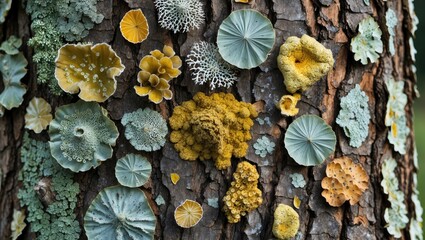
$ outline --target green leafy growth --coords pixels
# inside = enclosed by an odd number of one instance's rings
[[[4,41],[0,46],[0,50],[4,51],[6,54],[10,55],[14,55],[19,53],[19,48],[22,44],[22,40],[21,39],[16,37],[17,36],[10,36],[8,40]]]
[[[2,74],[4,88],[0,95],[0,106],[1,106],[9,110],[13,108],[19,107],[23,101],[23,97],[27,90],[25,86],[21,84],[21,79],[25,76],[27,72],[26,67],[28,63],[23,54],[21,53],[14,55],[0,55],[0,71]]]
[[[77,201],[77,196],[79,192],[79,184],[73,182],[73,176],[72,172],[66,170],[56,163],[50,154],[49,143],[34,140],[29,138],[27,133],[25,133],[21,150],[21,159],[23,167],[18,178],[22,181],[22,188],[19,189],[18,196],[21,206],[27,208],[28,214],[26,221],[30,224],[31,232],[37,233],[37,239],[42,240],[58,239],[63,240],[71,240],[78,239],[80,234],[79,224],[77,220],[74,211]],[[34,188],[41,179],[46,177],[51,178],[51,189],[55,194],[54,201],[45,208],[34,189]]]
[[[370,120],[370,112],[368,106],[368,97],[365,92],[361,90],[359,85],[357,84],[345,97],[341,98],[341,104],[340,102],[341,109],[338,116],[336,120],[337,124],[343,128],[346,136],[350,138],[350,146],[355,147],[360,147],[363,141],[367,138],[369,129],[368,127]]]
[[[4,22],[8,12],[10,10],[12,2],[12,0],[4,0],[0,1],[0,24]]]
[[[291,173],[289,177],[291,178],[292,182],[291,182],[294,187],[297,188],[303,188],[306,184],[306,182],[302,174],[297,173],[293,173],[292,175]]]
[[[263,158],[268,154],[270,154],[270,156],[273,152],[275,147],[275,143],[271,141],[270,140],[270,139],[265,136],[260,137],[262,138],[258,138],[256,142],[253,146],[255,150],[255,154]]]
[[[143,185],[147,182],[150,177],[152,169],[151,165],[148,160],[144,157],[140,155],[132,154],[128,154],[122,158],[118,160],[115,169],[115,174],[118,181],[121,185],[128,187],[139,187]]]
[[[146,109],[139,109],[133,112],[124,114],[121,122],[125,127],[125,136],[130,142],[137,150],[150,151],[155,151],[161,148],[165,143],[165,137],[168,131],[167,125],[165,121],[159,113],[148,108]]]
[[[354,54],[354,60],[359,61],[364,65],[368,64],[368,58],[373,63],[377,61],[379,57],[379,53],[383,53],[383,44],[381,40],[382,32],[379,27],[378,23],[371,17],[369,17],[362,20],[359,24],[359,32],[356,37],[352,38],[351,45],[351,49]]]

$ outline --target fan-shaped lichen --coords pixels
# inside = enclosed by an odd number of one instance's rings
[[[86,171],[93,167],[97,167],[100,163],[112,157],[112,146],[114,146],[119,134],[114,122],[107,117],[107,111],[94,102],[85,102],[80,100],[76,103],[62,106],[56,109],[55,118],[51,123],[49,128],[50,142],[50,146],[52,155],[62,167],[67,168],[75,172]]]
[[[132,188],[141,186],[145,184],[149,179],[151,174],[152,168],[150,162],[144,157],[140,155],[130,153],[119,159],[116,164],[115,171],[115,175],[119,183],[124,186]]]
[[[299,110],[296,106],[297,102],[301,99],[301,95],[297,93],[296,93],[292,95],[283,95],[279,101],[277,105],[278,109],[282,110],[281,111],[281,114],[287,116],[296,116],[294,115],[298,114]]]
[[[204,13],[203,6],[201,2],[196,0],[156,0],[155,3],[158,13],[158,20],[161,27],[166,29],[171,30],[175,33],[178,32],[187,32],[192,29],[200,27],[203,23],[205,18]]]
[[[51,107],[49,103],[47,102],[42,98],[40,98],[34,97],[29,103],[29,104],[26,110],[25,119],[25,128],[33,130],[35,133],[39,133],[45,129],[46,129],[52,120]]]
[[[364,19],[360,22],[358,27],[359,31],[358,35],[351,40],[351,49],[354,54],[354,60],[359,61],[364,65],[368,64],[368,57],[372,63],[376,62],[379,58],[379,53],[383,53],[383,44],[381,40],[382,31],[380,29],[378,23],[371,17],[369,17]]]
[[[19,53],[15,55],[0,55],[0,71],[2,75],[4,88],[0,95],[0,107],[3,107],[9,110],[13,108],[19,107],[23,101],[23,97],[27,90],[25,86],[21,83],[21,79],[25,76],[27,72],[26,67],[28,63],[23,54]]]
[[[174,144],[175,149],[179,152],[181,158],[185,160],[195,160],[199,157],[201,160],[210,159],[215,160],[217,169],[225,169],[231,165],[231,160],[232,155],[239,158],[245,156],[248,148],[247,141],[251,139],[250,129],[253,125],[252,119],[258,116],[257,112],[251,104],[237,101],[231,93],[215,93],[208,97],[203,93],[197,93],[192,100],[184,102],[179,106],[175,108],[173,114],[169,120],[170,125],[173,130],[169,138]]]
[[[298,231],[300,223],[298,213],[291,207],[287,205],[283,204],[279,204],[274,213],[274,217],[273,228],[272,230],[275,237],[280,240],[285,240],[290,239],[296,235]]]
[[[277,59],[278,66],[284,77],[284,81],[286,88],[289,92],[293,93],[299,90],[304,91],[327,74],[329,70],[333,67],[334,61],[331,50],[326,48],[313,38],[307,35],[304,35],[300,38],[292,36],[288,38],[280,48],[280,52]]]
[[[231,185],[223,199],[224,205],[223,210],[225,213],[229,222],[232,223],[236,223],[240,221],[241,216],[245,216],[249,212],[257,208],[261,205],[262,201],[262,194],[261,190],[257,187],[259,175],[255,166],[245,161],[239,163],[236,170],[233,174],[234,181],[231,182]]]

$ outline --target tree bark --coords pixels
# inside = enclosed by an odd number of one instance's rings
[[[405,195],[410,218],[414,210],[410,197],[412,193],[412,175],[416,170],[413,164],[414,141],[412,115],[416,80],[411,67],[413,63],[408,42],[412,21],[408,13],[408,0],[371,0],[370,6],[366,6],[362,0],[251,0],[249,4],[243,4],[228,0],[202,0],[207,19],[199,29],[183,34],[174,34],[160,27],[157,22],[157,13],[153,0],[137,1],[123,1],[99,0],[98,9],[106,18],[90,32],[83,42],[108,42],[121,58],[127,69],[118,77],[117,92],[103,105],[119,128],[120,134],[112,159],[108,160],[95,169],[75,174],[75,181],[81,185],[76,214],[82,227],[85,212],[96,194],[105,187],[118,184],[114,174],[115,160],[131,152],[145,155],[152,164],[153,170],[150,181],[141,188],[149,197],[151,206],[157,216],[156,239],[272,239],[273,212],[278,203],[284,203],[292,206],[294,196],[301,198],[299,239],[391,239],[385,228],[384,211],[389,204],[380,184],[382,177],[380,170],[382,162],[389,157],[394,157],[398,163],[397,173],[401,188]],[[180,77],[171,81],[174,99],[155,105],[134,93],[133,86],[137,84],[136,78],[140,59],[154,49],[162,49],[164,44],[172,45],[176,52],[184,60],[194,42],[202,40],[215,43],[219,25],[230,12],[242,8],[256,9],[271,19],[276,32],[276,43],[268,59],[257,68],[240,71],[238,83],[230,89],[219,89],[215,91],[232,92],[240,100],[253,103],[259,101],[264,102],[264,110],[258,118],[270,118],[270,124],[261,125],[256,121],[251,131],[253,136],[246,159],[257,166],[260,177],[259,187],[263,192],[263,202],[259,208],[251,212],[237,224],[229,224],[222,210],[222,199],[228,188],[237,163],[243,159],[232,159],[232,168],[219,172],[212,161],[181,161],[169,140],[161,150],[152,153],[138,152],[125,139],[120,121],[124,113],[147,107],[157,110],[167,119],[171,116],[174,107],[190,99],[199,91],[211,93],[208,86],[195,85],[185,63]],[[280,45],[290,36],[299,36],[307,34],[315,38],[332,51],[336,63],[328,75],[302,94],[299,116],[309,113],[321,116],[337,134],[336,152],[322,164],[314,167],[298,166],[288,155],[283,144],[283,138],[287,127],[294,118],[282,117],[274,104],[286,93],[281,72],[277,69],[276,60]],[[28,73],[22,81],[29,87],[24,102],[20,107],[6,112],[0,121],[0,238],[9,240],[13,209],[20,209],[17,193],[20,185],[18,175],[21,167],[19,149],[22,141],[25,109],[30,99],[34,96],[45,98],[55,107],[78,100],[77,96],[57,97],[49,93],[48,88],[36,83],[36,67],[32,60],[32,50],[25,44],[31,36],[30,19],[23,8],[24,2],[15,0],[5,23],[1,25],[0,40],[6,40],[9,35],[21,36],[24,42],[23,51],[29,62]],[[337,208],[329,206],[321,195],[321,181],[325,173],[326,164],[334,158],[345,155],[350,157],[364,166],[370,177],[369,187],[358,204],[351,206],[347,203]],[[378,62],[365,66],[355,61],[349,49],[350,39],[356,35],[358,23],[367,16],[374,16],[384,33],[382,38],[386,49],[388,44],[388,33],[385,23],[385,12],[390,7],[396,11],[399,22],[396,28],[396,53],[393,58],[385,49]],[[359,149],[350,147],[342,129],[335,122],[339,109],[340,99],[353,88],[358,83],[368,96],[372,120],[369,126],[369,136]],[[411,133],[407,142],[407,152],[404,156],[395,152],[387,139],[388,129],[384,124],[388,93],[385,89],[384,73],[390,73],[398,80],[406,81],[404,91],[408,97],[406,112]],[[126,41],[119,32],[119,22],[128,9],[140,7],[147,17],[151,33],[143,43],[134,45]],[[182,229],[175,224],[173,213],[175,208],[186,198],[195,200],[202,204],[205,216],[196,228]],[[277,144],[273,155],[261,158],[254,154],[253,143],[265,133]],[[307,182],[306,188],[293,188],[289,176],[293,172],[302,173]],[[170,172],[180,173],[181,178],[177,185],[171,184]],[[208,199],[219,198],[219,208],[208,206]],[[41,135],[30,134],[35,138],[47,141],[48,135],[45,130]],[[166,203],[158,206],[154,200],[161,195]],[[28,227],[21,239],[31,239]],[[404,229],[402,239],[409,239],[408,231]],[[81,239],[87,239],[82,228]]]

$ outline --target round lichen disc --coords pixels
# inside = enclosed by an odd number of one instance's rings
[[[304,115],[290,124],[285,135],[284,144],[289,154],[298,164],[306,166],[312,166],[320,164],[335,150],[336,140],[335,134],[329,125],[320,117],[313,115]]]
[[[256,67],[265,61],[275,42],[275,33],[272,25],[269,19],[257,11],[253,10],[239,10],[231,13],[223,22],[220,26],[217,37],[217,43],[219,50],[219,52],[223,58],[225,60],[231,64],[243,69],[248,69]]]
[[[120,23],[120,29],[123,37],[128,41],[132,43],[140,43],[144,41],[147,37],[149,33],[149,29],[147,20],[140,8],[139,9],[131,10],[126,13]]]
[[[189,228],[194,226],[198,224],[198,222],[202,219],[203,215],[203,211],[202,207],[198,202],[191,200],[186,199],[184,203],[179,206],[175,209],[174,216],[177,224],[181,227],[185,228]]]
[[[115,169],[115,174],[118,181],[121,185],[129,187],[139,187],[145,184],[149,178],[151,174],[152,169],[151,165],[148,160],[144,157],[140,155],[133,154],[129,154],[118,160]]]

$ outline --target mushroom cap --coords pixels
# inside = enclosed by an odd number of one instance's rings
[[[122,19],[120,23],[120,30],[122,34],[123,37],[128,41],[132,43],[140,43],[144,41],[147,37],[149,34],[149,28],[147,20],[141,9],[135,9],[127,12]]]
[[[176,208],[174,213],[174,217],[176,221],[177,225],[178,225],[183,228],[190,228],[198,224],[201,219],[202,219],[203,215],[203,210],[201,205],[197,202],[192,200],[186,199],[183,203]]]
[[[50,104],[42,98],[40,98],[34,97],[29,103],[28,107],[26,109],[26,113],[24,117],[25,119],[25,128],[33,130],[35,133],[39,133],[45,129],[46,129],[48,125],[49,125],[53,118],[51,111],[52,110]]]

